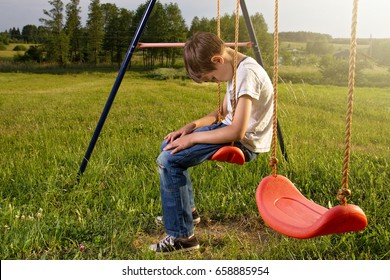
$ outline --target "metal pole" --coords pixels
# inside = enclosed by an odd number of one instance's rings
[[[85,170],[94,148],[104,124],[114,100],[124,76],[140,37],[145,27],[152,10],[157,0],[151,0],[146,8],[142,18],[137,29],[127,52],[124,60],[122,64],[117,77],[111,91],[100,118],[98,122],[95,130],[89,145],[79,169],[78,176],[80,176]]]
[[[250,39],[253,45],[252,46],[255,56],[257,62],[262,66],[264,66],[259,45],[255,34],[254,31],[251,19],[250,18],[246,5],[245,0],[240,0],[240,4],[241,8],[246,24]]]
[[[252,46],[255,56],[257,62],[263,67],[264,67],[260,49],[258,43],[254,30],[253,25],[248,12],[246,5],[245,0],[240,0],[240,4],[242,11],[246,24],[249,35],[253,45]],[[278,119],[277,124],[277,134],[281,151],[286,161],[288,161],[288,155],[285,147],[284,140],[281,128]]]

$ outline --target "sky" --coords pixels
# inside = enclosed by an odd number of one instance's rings
[[[279,32],[298,31],[304,31],[328,34],[335,38],[349,38],[350,34],[353,0],[279,0]],[[390,0],[359,0],[357,38],[390,38]],[[22,29],[27,24],[40,25],[39,18],[45,17],[42,10],[50,10],[51,6],[48,0],[0,0],[0,31],[4,31],[14,27]],[[217,0],[159,0],[162,4],[171,3],[177,3],[188,26],[195,16],[210,18],[217,16]],[[273,32],[274,10],[274,0],[245,0],[249,15],[259,12],[264,16],[269,32]],[[110,3],[115,4],[119,7],[134,11],[143,3],[148,0],[100,0],[101,3]],[[222,15],[226,13],[231,14],[235,11],[235,0],[220,0]],[[80,0],[83,24],[86,21],[90,0]],[[65,6],[70,0],[62,0]]]

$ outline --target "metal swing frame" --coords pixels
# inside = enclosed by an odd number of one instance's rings
[[[146,25],[157,0],[150,0],[146,8],[132,40],[128,49],[110,93],[105,105],[90,142],[82,161],[78,173],[78,177],[83,174],[90,160],[93,151],[108,115],[125,74],[134,52],[138,45],[139,40]],[[252,45],[256,61],[263,67],[263,62],[260,49],[246,5],[245,0],[240,0],[240,4]],[[281,127],[277,121],[277,128],[280,147],[285,160],[288,161],[288,156],[285,147]]]

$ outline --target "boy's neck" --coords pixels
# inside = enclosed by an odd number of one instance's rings
[[[229,60],[232,66],[234,67],[234,55],[235,51],[231,48],[226,48],[226,52],[228,53],[230,59]],[[238,58],[237,65],[246,57],[244,54],[243,54],[239,52],[237,54],[237,60]]]

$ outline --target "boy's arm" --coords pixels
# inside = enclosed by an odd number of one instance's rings
[[[216,123],[217,123],[218,119],[218,112],[216,111],[214,111],[199,119],[192,122],[193,126],[194,126],[193,130],[201,127],[210,125]]]
[[[187,126],[191,128],[191,132],[196,129],[201,127],[210,125],[214,124],[218,122],[218,111],[214,111],[209,114],[205,116],[186,125]],[[221,118],[224,119],[228,111],[227,110],[227,104],[228,100],[227,99],[227,95],[225,95],[224,98],[222,106]]]
[[[187,124],[181,128],[166,135],[164,139],[168,144],[178,138],[191,133],[194,130],[201,127],[210,125],[216,123],[218,120],[218,113],[219,112],[215,111],[197,120],[191,122]]]
[[[244,136],[248,126],[251,111],[252,99],[248,96],[244,95],[239,98],[237,104],[234,119],[231,125],[214,130],[210,131],[206,131],[184,135],[179,138],[177,138],[165,147],[164,150],[169,150],[173,149],[171,153],[175,153],[179,151],[190,147],[196,144],[204,143],[211,144],[221,144],[228,143],[241,140]],[[209,115],[199,120],[206,119]]]

